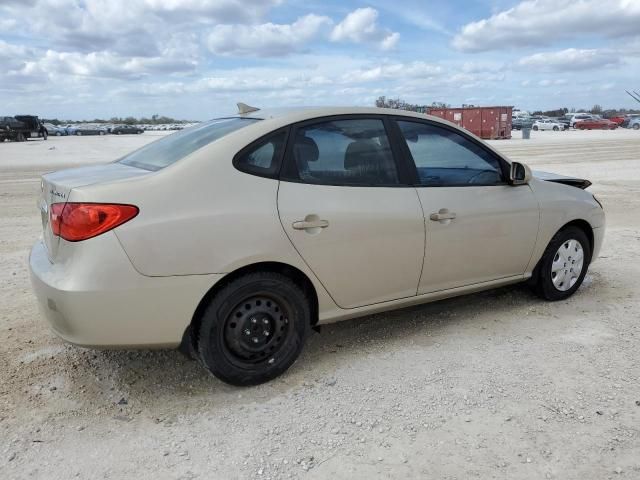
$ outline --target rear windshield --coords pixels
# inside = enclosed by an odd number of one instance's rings
[[[234,131],[258,121],[257,119],[239,118],[228,118],[208,121],[167,136],[143,147],[122,158],[119,162],[128,165],[148,170],[159,170],[173,163],[218,139]]]

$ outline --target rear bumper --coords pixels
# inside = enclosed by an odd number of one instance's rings
[[[147,277],[136,272],[112,232],[84,242],[75,256],[58,263],[50,263],[43,242],[36,243],[31,252],[29,261],[32,286],[39,303],[40,309],[56,334],[67,342],[83,346],[101,348],[127,348],[178,347],[200,301],[206,293],[224,275],[206,275],[159,277]]]

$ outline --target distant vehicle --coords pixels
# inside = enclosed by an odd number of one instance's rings
[[[27,115],[18,115],[14,117],[1,117],[0,128],[3,131],[0,137],[3,142],[5,139],[21,142],[28,140],[30,138],[42,138],[45,140],[49,137],[46,129],[37,116]]]
[[[640,130],[640,117],[634,117],[630,119],[630,120],[627,128],[630,128],[636,130]]]
[[[58,136],[64,136],[68,135],[68,134],[67,130],[63,127],[57,126],[50,123],[44,123],[44,127],[45,127],[49,136],[53,135]]]
[[[580,121],[594,119],[598,117],[593,116],[595,115],[584,113],[577,113],[572,116],[570,122],[570,126],[575,129],[575,126],[576,122]]]
[[[519,130],[520,130],[524,127],[525,128],[531,128],[532,124],[535,121],[530,117],[518,116],[516,117],[512,117],[512,129]]]
[[[111,129],[111,133],[119,135],[124,134],[141,134],[145,131],[143,129],[135,126],[127,125],[117,125]]]
[[[618,124],[607,119],[595,118],[589,119],[581,120],[575,123],[575,128],[581,130],[604,129],[608,129],[612,130],[617,128]]]
[[[74,135],[78,136],[87,135],[103,135],[107,134],[107,130],[102,127],[88,126],[80,126],[75,129]]]
[[[564,130],[568,130],[569,129],[571,124],[570,121],[570,117],[564,116],[559,117],[550,119],[562,125]]]
[[[625,117],[623,116],[615,116],[608,119],[613,122],[618,124],[619,126],[622,125],[625,120]]]
[[[544,119],[542,120],[538,120],[534,122],[532,128],[534,131],[543,130],[548,130],[557,131],[564,130],[564,125],[552,120],[548,119]]]
[[[3,142],[5,140],[17,140],[18,131],[24,127],[24,124],[13,117],[5,116],[0,117],[0,142]]]

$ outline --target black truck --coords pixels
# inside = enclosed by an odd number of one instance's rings
[[[30,115],[17,115],[13,117],[0,117],[0,141],[11,140],[20,142],[28,140],[30,138],[42,138],[47,141],[48,132],[38,117]]]

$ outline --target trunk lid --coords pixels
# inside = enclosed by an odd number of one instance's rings
[[[58,251],[60,237],[54,235],[51,228],[50,221],[51,205],[55,203],[66,203],[73,189],[93,184],[109,182],[137,176],[145,175],[152,172],[118,163],[69,169],[42,175],[41,190],[38,202],[43,228],[43,238],[50,261],[55,261]]]

